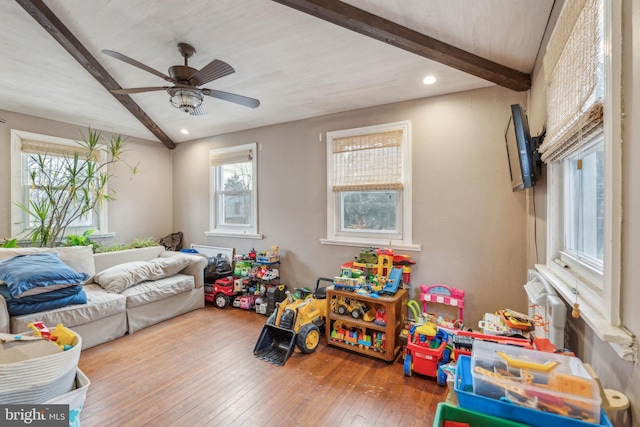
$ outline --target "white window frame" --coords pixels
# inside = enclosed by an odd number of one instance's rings
[[[604,141],[605,163],[604,169],[605,195],[604,244],[603,269],[601,274],[584,264],[579,266],[561,253],[564,244],[563,227],[564,206],[563,197],[563,162],[555,161],[548,164],[547,247],[546,264],[535,267],[570,304],[578,303],[581,317],[602,341],[609,343],[619,356],[625,360],[635,361],[637,357],[635,337],[622,325],[620,315],[621,253],[622,183],[621,172],[621,55],[621,7],[619,3],[604,1],[604,85]]]
[[[251,161],[252,171],[251,212],[252,223],[249,225],[228,225],[218,224],[218,197],[217,193],[218,177],[217,169],[221,166],[210,166],[210,226],[210,231],[205,232],[205,236],[216,237],[229,237],[257,239],[261,239],[262,235],[258,231],[258,181],[257,142],[247,144],[210,150],[210,156],[226,153],[231,153],[252,150],[252,156]]]
[[[24,168],[26,164],[21,149],[23,139],[39,141],[66,146],[78,147],[78,143],[74,140],[18,130],[11,130],[11,201],[19,201],[26,203],[26,196],[24,188]],[[65,236],[72,234],[81,234],[87,230],[93,229],[95,231],[90,235],[93,240],[97,239],[114,237],[115,233],[108,231],[108,201],[105,200],[96,207],[98,210],[98,224],[95,226],[86,226],[68,227],[65,233]],[[11,230],[12,236],[23,236],[27,228],[25,226],[28,222],[28,214],[13,203],[11,209]],[[105,184],[105,192],[109,191]],[[105,155],[105,153],[100,153],[100,155]]]
[[[412,182],[411,159],[412,145],[411,122],[407,120],[399,122],[328,132],[326,136],[327,164],[327,237],[319,240],[322,244],[348,246],[379,246],[414,251],[420,251],[420,245],[413,244],[412,239]],[[398,130],[403,130],[402,151],[402,179],[403,189],[398,191],[398,210],[402,212],[398,217],[398,230],[400,235],[387,235],[383,237],[374,233],[358,232],[347,232],[340,230],[341,218],[340,201],[341,193],[333,191],[333,186],[331,178],[333,174],[332,165],[332,145],[333,139]]]

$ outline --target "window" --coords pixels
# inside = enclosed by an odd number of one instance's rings
[[[38,202],[43,200],[47,193],[44,186],[55,187],[57,181],[68,182],[68,170],[73,167],[73,154],[79,150],[79,146],[75,141],[52,137],[14,130],[12,134],[12,143],[11,156],[12,170],[11,177],[12,195],[11,199],[20,203],[25,206],[30,206],[30,201],[42,206],[46,205]],[[107,200],[96,204],[95,208],[74,219],[66,229],[64,234],[81,234],[87,230],[94,230],[92,237],[107,235]],[[22,236],[29,228],[36,226],[35,219],[15,204],[11,207],[12,236]],[[31,173],[38,170],[47,172],[48,179],[33,181]],[[65,194],[62,190],[58,193],[49,190],[50,195],[58,194],[56,198],[56,203],[61,204],[65,202]],[[70,209],[66,212],[69,218],[77,215],[78,209]],[[99,151],[98,155],[104,156],[105,152]],[[82,176],[78,175],[77,179],[82,181]]]
[[[581,317],[602,340],[609,343],[622,359],[635,360],[634,340],[620,322],[620,221],[621,213],[620,180],[621,155],[619,142],[621,137],[620,54],[621,41],[620,28],[620,4],[598,0],[585,0],[573,2],[565,2],[548,45],[544,60],[544,66],[547,102],[547,138],[539,149],[543,159],[548,165],[548,231],[546,264],[535,266],[570,304],[578,304]]]
[[[567,205],[565,209],[563,223],[565,224],[564,241],[565,256],[573,261],[579,260],[601,274],[603,270],[604,240],[604,147],[603,140],[600,135],[589,147],[580,152],[570,156],[563,161],[563,175],[567,177],[563,191]]]
[[[412,245],[411,228],[411,132],[410,121],[331,132],[327,133],[327,204],[328,208],[327,229],[327,239],[322,239],[321,243],[361,246],[391,246],[400,248],[418,250],[417,246]]]
[[[257,168],[256,143],[229,148],[210,150],[211,178],[211,231],[207,235],[226,235],[259,238],[257,223]]]

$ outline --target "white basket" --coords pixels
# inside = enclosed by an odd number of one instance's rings
[[[69,392],[73,388],[82,345],[81,336],[74,332],[75,336],[74,344],[71,349],[50,355],[8,364],[0,364],[0,404],[39,404]]]
[[[80,427],[80,413],[83,407],[90,382],[88,377],[78,368],[73,390],[46,402],[44,404],[69,404],[69,423],[70,427]]]

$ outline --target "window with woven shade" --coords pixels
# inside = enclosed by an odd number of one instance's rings
[[[555,27],[549,41],[543,62],[547,110],[547,137],[539,149],[542,159],[547,165],[547,237],[546,260],[535,267],[575,309],[572,314],[583,319],[599,338],[606,342],[625,360],[635,360],[634,340],[622,325],[620,315],[621,181],[620,175],[621,161],[621,10],[620,3],[601,0],[573,0],[564,2]]]
[[[411,177],[411,129],[409,121],[338,131],[327,133],[327,204],[328,208],[327,237],[322,243],[338,244],[400,246],[412,248],[411,235],[411,199],[410,195]]]
[[[81,161],[87,159],[87,150],[75,141],[18,131],[12,131],[12,200],[18,201],[25,206],[29,206],[31,201],[37,201],[49,196],[43,189],[43,185],[55,185],[58,179],[62,183],[69,181],[66,175],[67,168],[72,164],[75,154]],[[94,230],[93,237],[104,235],[107,229],[107,200],[97,204],[95,209],[89,211],[72,221],[66,230],[66,234],[81,234],[87,230]],[[16,206],[12,206],[12,235],[19,235],[29,228],[34,226],[34,218]],[[31,170],[48,170],[46,182],[31,182]],[[62,203],[65,199],[65,192],[61,186],[57,202]],[[104,156],[105,152],[94,152],[94,156]]]
[[[210,230],[206,235],[225,235],[255,238],[261,237],[257,233],[257,168],[256,143],[233,147],[211,150],[209,155],[211,173],[210,220]]]
[[[603,33],[603,5],[601,0],[571,0],[565,4],[548,45],[544,60],[544,69],[547,103],[547,137],[539,150],[543,161],[548,162],[562,159],[578,150],[603,129],[603,68],[604,62],[602,37]]]

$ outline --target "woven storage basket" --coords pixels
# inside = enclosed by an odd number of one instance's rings
[[[81,351],[81,336],[74,332],[75,336],[73,348],[51,355],[8,364],[0,364],[0,404],[39,404],[69,392],[73,388],[76,377],[77,367]]]
[[[67,393],[43,403],[46,404],[69,404],[69,427],[80,427],[80,413],[83,407],[90,382],[88,377],[78,368],[75,382],[74,389]]]

